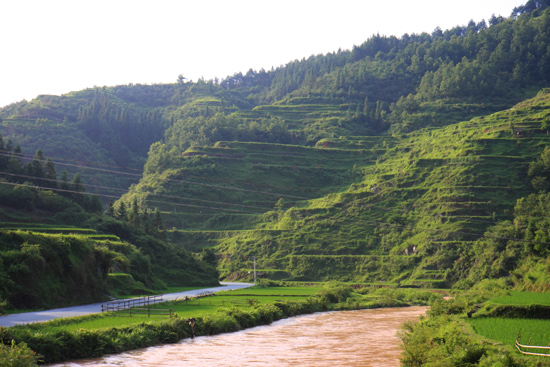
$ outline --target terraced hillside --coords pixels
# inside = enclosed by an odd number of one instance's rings
[[[75,226],[67,225],[51,225],[40,223],[30,223],[8,222],[0,222],[0,231],[24,231],[43,234],[80,235],[78,236],[96,240],[101,240],[120,241],[120,238],[111,234],[100,234],[95,230],[87,228],[79,228]]]
[[[278,104],[258,106],[249,111],[242,111],[238,114],[244,118],[255,119],[262,117],[277,116],[282,118],[288,123],[290,128],[296,129],[323,119],[327,119],[330,121],[337,121],[345,117],[350,108],[350,104],[339,104],[338,101],[330,101],[326,104],[312,103],[306,99],[293,99],[283,104]]]
[[[389,281],[403,285],[442,285],[463,276],[464,268],[460,254],[498,220],[510,218],[517,199],[527,195],[531,189],[526,178],[528,165],[539,155],[550,140],[542,124],[550,118],[550,94],[545,92],[508,110],[441,128],[424,129],[405,135],[377,137],[352,136],[321,140],[313,147],[260,143],[220,142],[213,147],[193,147],[182,153],[172,152],[167,169],[163,173],[146,176],[124,199],[129,200],[134,196],[151,206],[161,206],[163,200],[173,203],[162,207],[170,227],[173,240],[189,249],[198,250],[205,247],[215,247],[220,257],[222,274],[231,277],[247,274],[254,255],[264,276],[307,280],[338,279],[358,281]],[[155,193],[181,198],[179,206]]]
[[[231,224],[235,216],[246,218],[257,214],[271,211],[281,198],[284,202],[281,206],[301,205],[302,201],[323,196],[336,187],[347,188],[350,182],[360,179],[353,167],[358,160],[369,160],[367,154],[359,150],[333,150],[285,145],[262,143],[219,142],[213,147],[191,147],[179,156],[173,156],[167,169],[160,174],[146,175],[127,198],[129,200],[134,195],[151,207],[156,206],[171,214],[164,219],[168,224],[179,228],[182,221],[184,228],[196,228],[202,222],[207,222],[216,229],[242,229],[244,220],[238,220],[235,226]],[[155,195],[167,191],[169,195]],[[163,183],[159,189],[159,180]]]
[[[155,234],[140,245],[170,280],[182,263],[171,263],[175,248],[157,243],[166,237],[179,246],[196,251],[211,247],[218,255],[220,272],[229,279],[247,277],[255,257],[263,276],[307,280],[332,279],[428,286],[449,284],[472,273],[484,231],[497,223],[508,229],[516,201],[532,193],[528,167],[548,145],[548,90],[511,109],[519,101],[534,97],[538,91],[549,86],[550,10],[545,2],[529,1],[529,6],[516,9],[510,18],[499,17],[431,34],[407,34],[400,38],[377,35],[350,50],[309,57],[269,71],[239,73],[222,80],[188,82],[181,76],[175,84],[133,85],[89,89],[60,96],[41,96],[0,109],[0,133],[17,144],[44,149],[44,155],[53,159],[57,169],[89,170],[83,176],[87,192],[103,194],[103,203],[116,198],[143,171],[143,177],[114,205],[102,212],[97,200],[86,207],[95,215],[48,217],[51,207],[12,204],[2,220],[16,222],[32,208],[43,222],[97,227],[98,231],[134,241],[124,228]],[[9,168],[4,158],[4,175],[12,186],[4,191],[22,200],[38,188],[18,189],[26,179],[43,184],[38,177]],[[528,235],[542,242],[523,247],[538,251],[547,243],[544,224]],[[515,243],[505,260],[515,262],[521,245]],[[537,189],[549,187],[546,171],[534,184]],[[215,262],[210,250],[194,257],[209,259],[209,269]],[[496,273],[509,275],[515,263]],[[32,151],[25,151],[24,160],[33,160]],[[72,166],[61,166],[62,160],[72,160]],[[17,151],[7,142],[5,152]],[[97,165],[110,166],[105,170],[97,170]]]

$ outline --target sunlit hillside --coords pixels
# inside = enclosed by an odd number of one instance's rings
[[[173,84],[139,85],[93,88],[60,96],[41,96],[32,101],[13,104],[0,110],[0,132],[5,143],[0,156],[3,201],[0,205],[0,218],[3,222],[70,225],[132,242],[149,257],[164,283],[179,273],[177,260],[163,268],[161,264],[173,255],[194,264],[211,279],[215,265],[222,279],[247,279],[255,258],[262,277],[303,281],[337,280],[406,286],[440,287],[469,282],[480,276],[495,277],[525,274],[527,260],[536,262],[547,257],[545,224],[528,214],[550,189],[548,155],[550,63],[550,11],[544,2],[529,2],[529,6],[518,8],[509,18],[499,17],[446,30],[396,37],[374,36],[352,49],[304,58],[273,69],[238,73],[223,79],[187,82],[181,77]],[[49,158],[49,173],[36,169]],[[9,160],[18,158],[22,163],[10,167]],[[486,245],[491,239],[504,244]]]

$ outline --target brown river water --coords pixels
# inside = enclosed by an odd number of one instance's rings
[[[427,307],[410,307],[352,311],[318,313],[280,320],[270,325],[251,328],[237,332],[212,336],[201,336],[194,339],[185,339],[178,343],[163,345],[95,359],[75,361],[54,365],[58,367],[97,366],[137,367],[186,366],[208,367],[239,366],[307,366],[386,367],[399,366],[400,339],[395,335],[403,322],[415,319],[426,312]]]

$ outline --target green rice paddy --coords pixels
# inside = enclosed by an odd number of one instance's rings
[[[508,318],[486,317],[473,318],[467,320],[473,327],[475,332],[489,339],[508,345],[513,345],[520,334],[521,336],[520,343],[529,345],[548,346],[550,342],[550,320],[544,319]],[[546,293],[525,292],[517,291],[511,291],[506,295],[489,300],[492,304],[516,306],[533,305],[550,305],[550,294]]]
[[[508,345],[514,345],[519,333],[521,332],[521,343],[531,345],[548,346],[550,342],[550,320],[534,319],[489,318],[475,318],[467,320],[473,327],[476,333],[481,335],[489,339]]]
[[[231,308],[240,308],[247,309],[251,306],[249,300],[256,304],[270,304],[277,301],[296,300],[305,299],[319,291],[323,287],[275,287],[273,288],[266,288],[244,289],[224,292],[212,296],[197,298],[182,299],[155,304],[150,306],[151,309],[162,310],[170,309],[181,318],[198,317],[203,317],[214,314],[219,310]],[[35,324],[24,326],[45,333],[56,333],[60,331],[96,330],[100,329],[119,328],[146,322],[152,323],[165,321],[167,316],[157,316],[153,315],[149,318],[147,314],[128,316],[123,316],[119,313],[112,313],[98,314],[74,318],[61,319],[39,324]],[[180,291],[172,287],[171,292]]]
[[[221,296],[230,295],[243,295],[250,294],[268,296],[266,295],[285,296],[294,296],[298,295],[303,296],[307,296],[312,295],[318,292],[322,287],[322,285],[318,287],[281,287],[257,288],[253,290],[249,289],[241,289],[233,291],[220,293]]]
[[[508,295],[502,296],[491,300],[492,303],[508,305],[528,305],[533,304],[546,305],[550,305],[550,294],[548,293],[523,292],[517,291],[511,291]]]

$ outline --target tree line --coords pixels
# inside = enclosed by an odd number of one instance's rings
[[[25,187],[37,187],[44,190],[53,189],[56,194],[60,196],[68,199],[78,204],[85,209],[91,212],[97,212],[101,211],[103,207],[98,196],[92,195],[85,195],[86,190],[79,173],[74,174],[73,178],[69,182],[68,173],[65,169],[58,178],[54,162],[51,158],[46,158],[41,149],[37,150],[32,160],[24,163],[22,150],[19,145],[14,145],[11,139],[4,143],[4,138],[0,134],[0,180],[9,183],[19,184],[22,186],[10,186],[4,189],[14,193],[11,199],[3,203],[11,203],[16,207],[23,206],[21,209],[29,208],[29,199],[27,195],[25,200],[21,201],[16,199]],[[31,192],[30,189],[26,192]]]

